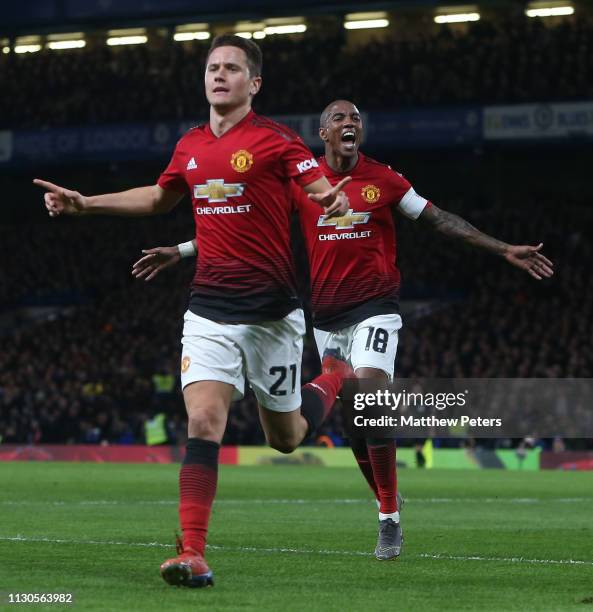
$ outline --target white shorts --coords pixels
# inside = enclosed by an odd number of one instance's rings
[[[193,382],[212,380],[232,384],[235,388],[233,400],[243,398],[247,377],[260,405],[268,409],[279,412],[287,412],[299,409],[301,402],[301,366],[305,328],[303,311],[297,308],[281,320],[251,324],[219,323],[196,315],[189,310],[185,313],[182,343],[181,380],[182,388]]]
[[[402,325],[402,320],[399,314],[387,314],[374,316],[354,325],[335,331],[328,332],[315,328],[314,333],[316,343],[321,359],[325,350],[329,348],[339,348],[344,356],[348,359],[354,371],[364,367],[382,370],[388,375],[389,379],[393,379],[398,341],[398,332]]]

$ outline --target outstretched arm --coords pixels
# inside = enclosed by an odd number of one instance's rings
[[[163,189],[158,185],[153,185],[136,188],[121,192],[92,196],[85,196],[80,193],[40,179],[36,179],[32,182],[46,190],[44,197],[46,209],[51,217],[56,217],[64,214],[73,215],[103,214],[125,216],[146,216],[168,212],[182,199],[182,194],[172,191]]]
[[[327,217],[338,216],[343,216],[348,212],[349,206],[348,198],[342,190],[344,186],[352,180],[351,177],[346,177],[333,187],[331,185],[325,176],[305,186],[304,189],[310,199],[318,203],[325,209],[325,213]]]
[[[132,275],[138,279],[144,278],[145,281],[150,281],[161,271],[177,264],[183,258],[197,255],[196,240],[194,240],[174,246],[164,247],[159,247],[143,250],[143,257],[134,263],[132,269]]]
[[[459,216],[439,208],[433,204],[424,208],[418,219],[444,235],[449,237],[463,240],[473,246],[485,249],[497,255],[503,256],[510,245],[483,233]]]
[[[484,233],[459,216],[439,208],[433,204],[425,207],[418,219],[429,225],[435,230],[446,236],[464,241],[472,246],[484,249],[503,257],[511,264],[525,271],[537,280],[553,276],[553,263],[540,253],[543,243],[536,246],[522,245],[510,245]]]

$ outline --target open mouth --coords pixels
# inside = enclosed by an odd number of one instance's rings
[[[221,87],[217,87],[213,89],[214,94],[215,93],[228,93],[229,91],[228,89]]]
[[[347,130],[342,133],[341,139],[342,143],[349,146],[349,148],[353,148],[356,143],[356,133],[352,130]]]

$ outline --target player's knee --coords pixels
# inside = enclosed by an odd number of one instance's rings
[[[282,441],[274,441],[269,444],[272,448],[284,454],[290,454],[297,448],[297,444],[291,444],[290,442]]]
[[[271,435],[268,440],[270,446],[274,449],[284,454],[290,454],[297,448],[299,444],[299,440],[296,439],[296,437],[289,435]]]
[[[217,441],[224,429],[226,420],[226,414],[223,406],[219,406],[216,402],[212,402],[192,407],[188,407],[188,432],[190,437],[198,437],[202,439]]]

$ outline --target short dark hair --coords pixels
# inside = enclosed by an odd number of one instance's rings
[[[247,61],[249,72],[251,77],[261,76],[263,61],[263,56],[260,47],[254,42],[248,39],[243,38],[231,33],[226,33],[216,36],[213,40],[209,49],[207,59],[209,58],[214,49],[224,46],[232,46],[243,50],[247,57]]]
[[[320,116],[320,127],[322,128],[326,127],[331,114],[331,110],[334,105],[343,102],[349,104],[356,107],[354,103],[348,100],[344,99],[336,99],[327,105],[323,111]]]

